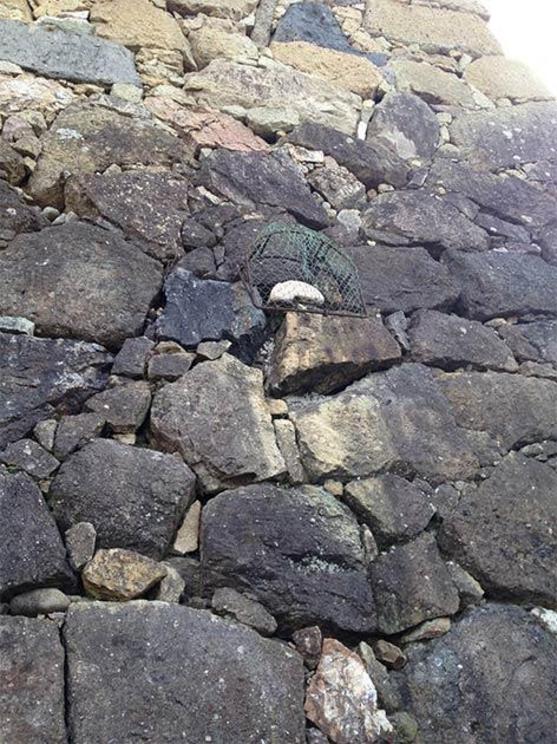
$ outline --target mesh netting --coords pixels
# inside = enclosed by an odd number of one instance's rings
[[[301,311],[329,314],[365,316],[366,310],[362,295],[358,272],[354,264],[331,239],[308,228],[278,223],[270,223],[258,234],[252,251],[243,269],[242,274],[255,305],[264,309]],[[280,302],[270,297],[276,285],[288,281],[304,282],[319,290],[325,301],[314,304],[310,302]]]

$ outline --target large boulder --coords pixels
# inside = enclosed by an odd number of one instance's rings
[[[133,56],[127,49],[117,44],[97,38],[92,35],[67,32],[62,30],[29,25],[15,20],[0,21],[0,59],[17,64],[23,68],[51,78],[59,78],[79,82],[88,82],[108,85],[116,83],[129,83],[139,86],[140,80],[135,68]]]
[[[68,720],[70,735],[74,744],[103,744],[109,741],[127,741],[131,735],[151,744],[181,741],[245,744],[274,740],[302,744],[305,740],[303,705],[303,665],[299,655],[282,643],[261,638],[256,632],[200,611],[170,603],[138,601],[124,605],[100,603],[78,603],[70,608],[64,628],[68,670]]]
[[[315,624],[339,631],[362,633],[374,631],[375,623],[374,605],[367,576],[367,560],[356,519],[346,507],[325,491],[313,486],[285,489],[267,483],[242,488],[218,495],[207,504],[202,512],[201,535],[201,559],[206,581],[216,580],[234,588],[251,591],[285,627],[299,628]]]
[[[30,477],[21,473],[11,475],[0,469],[0,597],[5,598],[17,593],[43,586],[60,586],[64,588],[72,588],[73,576],[66,558],[66,552],[59,532],[39,489]]]
[[[0,655],[2,659],[0,670],[0,716],[2,720],[2,739],[11,744],[63,744],[67,741],[65,723],[64,668],[64,651],[56,624],[40,620],[21,617],[0,617]]]
[[[555,675],[557,660],[557,639],[539,626],[530,614],[518,607],[489,604],[483,607],[474,609],[455,624],[448,634],[430,643],[413,645],[408,654],[410,660],[399,677],[404,706],[417,719],[421,740],[443,744],[462,743],[523,741],[528,742],[552,741],[557,725],[557,710],[547,702],[557,696],[557,679]]]
[[[492,596],[539,603],[545,606],[557,608],[557,537],[553,528],[557,515],[557,472],[548,465],[512,452],[496,467],[491,476],[476,489],[470,489],[461,498],[453,511],[445,516],[440,535],[441,545],[445,552],[471,573]]]
[[[423,62],[402,58],[391,61],[390,66],[396,75],[397,90],[411,92],[418,96],[427,103],[435,105],[447,105],[468,108],[476,108],[477,106],[472,90],[464,81],[455,74],[445,71],[434,65]]]
[[[552,99],[552,94],[532,72],[526,64],[517,60],[508,59],[500,55],[488,55],[474,61],[466,69],[464,75],[465,80],[484,94],[495,101],[505,98],[515,101],[542,100]]]
[[[0,315],[20,315],[34,321],[40,334],[76,338],[98,342],[113,348],[121,345],[127,337],[141,333],[148,311],[160,288],[162,280],[162,269],[159,263],[146,255],[140,247],[126,241],[113,232],[85,223],[74,221],[59,227],[50,227],[40,232],[18,236],[0,256]]]
[[[167,385],[155,394],[151,412],[151,431],[154,442],[166,450],[179,453],[197,474],[204,489],[211,492],[253,481],[258,481],[276,477],[284,473],[285,465],[277,446],[270,413],[265,401],[263,390],[263,375],[259,370],[247,366],[226,353],[220,360],[197,365],[174,383]]]
[[[188,467],[177,457],[143,448],[133,447],[110,440],[97,439],[73,454],[63,464],[52,483],[49,494],[49,503],[60,526],[64,531],[81,522],[90,522],[96,529],[98,547],[130,549],[155,558],[163,557],[173,540],[187,508],[194,499],[194,476]]]
[[[39,422],[50,417],[56,412],[65,413],[76,412],[85,398],[103,389],[108,379],[108,370],[112,357],[100,346],[76,341],[33,338],[25,335],[12,335],[0,333],[0,448],[23,437]]]

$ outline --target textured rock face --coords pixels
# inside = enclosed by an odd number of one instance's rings
[[[190,741],[220,740],[236,744],[272,739],[275,734],[280,740],[300,744],[304,741],[303,696],[303,668],[299,655],[279,642],[261,639],[255,632],[213,617],[210,613],[158,602],[139,602],[126,606],[82,604],[71,607],[64,631],[69,668],[69,727],[73,740],[80,744],[126,739],[132,729],[145,741],[170,743],[185,737]],[[94,676],[88,672],[92,665],[98,670]],[[218,710],[214,706],[216,689],[218,693]],[[125,676],[121,672],[122,667],[128,668]],[[152,679],[160,680],[154,688]]]

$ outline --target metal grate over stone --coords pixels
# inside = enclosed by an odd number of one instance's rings
[[[254,303],[259,308],[278,311],[292,311],[355,316],[366,316],[366,308],[362,294],[358,270],[350,258],[327,236],[305,227],[271,222],[258,234],[251,252],[242,270],[242,277]],[[319,290],[324,301],[316,304],[306,301],[285,302],[272,300],[271,294],[276,285],[292,281],[301,282]]]

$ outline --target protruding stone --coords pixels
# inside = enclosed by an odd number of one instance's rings
[[[321,654],[323,637],[319,626],[310,626],[308,627],[299,629],[292,634],[292,639],[298,652],[303,656],[305,665],[310,669],[315,669],[319,661]]]
[[[374,645],[373,649],[376,659],[390,669],[399,670],[403,668],[407,661],[407,657],[400,647],[395,644],[380,638]]]
[[[95,550],[97,533],[94,525],[88,522],[78,522],[65,531],[65,542],[69,560],[74,570],[80,571],[89,560],[93,557]]]
[[[154,346],[154,342],[150,339],[145,337],[135,337],[126,339],[122,347],[116,356],[112,368],[112,374],[135,378],[141,378],[145,374],[147,359]]]
[[[22,470],[32,476],[39,479],[48,477],[58,468],[59,464],[58,460],[45,450],[41,445],[30,439],[24,439],[14,443],[10,443],[6,449],[0,452],[0,462],[12,467]]]
[[[164,566],[144,556],[129,550],[115,549],[106,550],[102,549],[97,551],[93,558],[85,566],[82,573],[82,578],[85,590],[93,598],[111,601],[127,601],[143,596],[148,590],[161,581],[166,573]]]
[[[450,618],[437,618],[433,620],[426,621],[411,631],[404,634],[399,641],[404,644],[426,641],[439,637],[448,633],[451,627],[451,622]]]
[[[102,416],[114,433],[129,433],[137,431],[142,424],[148,412],[151,401],[151,395],[148,383],[140,381],[115,386],[93,396],[86,403],[87,409]]]
[[[10,603],[10,611],[12,615],[20,615],[31,617],[66,611],[70,604],[70,598],[59,590],[50,588],[33,590],[24,594],[20,594],[13,598]]]

